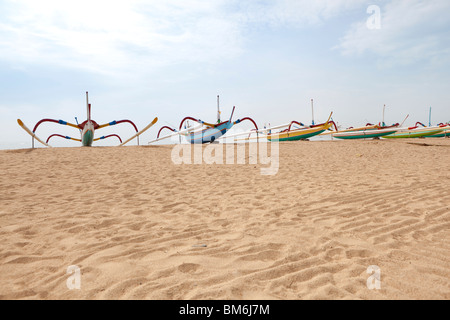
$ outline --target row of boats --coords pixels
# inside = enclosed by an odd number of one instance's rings
[[[264,138],[270,141],[293,141],[304,140],[318,136],[331,136],[337,139],[353,140],[360,139],[379,139],[430,138],[437,138],[450,137],[450,122],[446,123],[441,123],[436,126],[426,126],[418,121],[414,127],[406,127],[398,123],[387,127],[385,123],[373,124],[369,123],[362,127],[339,129],[336,124],[332,119],[332,112],[326,122],[318,124],[306,125],[300,122],[294,121],[281,125],[268,128],[259,129],[255,121],[248,117],[235,121],[231,121],[235,108],[234,106],[229,120],[225,121],[220,121],[220,111],[218,105],[218,118],[215,124],[205,122],[191,117],[187,117],[182,120],[178,129],[172,128],[165,126],[160,129],[156,139],[149,142],[149,144],[176,136],[180,137],[184,136],[188,142],[193,144],[202,143],[210,143],[223,140],[227,142],[233,137],[233,141],[251,140]],[[256,128],[249,131],[232,134],[226,134],[234,125],[240,123],[245,120],[250,120]],[[162,137],[160,135],[163,130],[169,130],[173,133]],[[197,123],[198,125],[190,126],[189,121]]]
[[[393,139],[416,138],[426,138],[424,137],[435,138],[450,137],[450,123],[442,123],[436,126],[426,126],[419,122],[418,121],[414,127],[402,127],[398,124],[391,126],[387,126],[368,124],[364,127],[347,129],[336,132],[328,132],[322,134],[330,134],[334,137],[340,139],[369,139],[378,138]]]
[[[305,140],[313,137],[330,135],[334,138],[341,139],[375,139],[379,138],[392,139],[431,137],[429,138],[450,137],[450,122],[428,127],[418,121],[414,127],[403,127],[404,120],[401,126],[399,123],[387,127],[384,123],[384,108],[383,112],[383,122],[377,125],[368,123],[363,127],[340,129],[332,119],[332,112],[325,123],[314,124],[314,109],[312,125],[305,125],[301,122],[293,121],[289,123],[268,128],[259,129],[257,124],[253,119],[246,117],[233,121],[234,107],[228,120],[222,121],[219,103],[219,96],[217,96],[217,122],[209,123],[188,116],[182,120],[178,128],[163,126],[159,131],[156,139],[152,140],[149,144],[170,138],[178,137],[180,142],[183,136],[190,144],[198,144],[211,143],[222,140],[224,142],[233,142],[237,140],[266,139],[270,141],[292,141]],[[88,99],[88,92],[86,92],[86,101],[87,119],[80,124],[76,118],[76,124],[62,120],[50,119],[42,119],[30,130],[21,119],[17,119],[18,124],[32,137],[32,145],[34,149],[34,139],[47,147],[51,147],[48,143],[53,136],[81,142],[82,146],[91,146],[96,141],[109,138],[117,138],[120,142],[119,146],[123,146],[135,138],[139,146],[139,136],[151,128],[158,120],[157,116],[143,129],[139,131],[136,125],[131,121],[126,119],[99,124],[91,118],[91,105]],[[47,122],[70,126],[80,131],[80,139],[55,133],[49,136],[46,141],[40,139],[36,134],[36,130],[41,124]],[[107,127],[116,125],[122,123],[130,123],[137,132],[124,142],[118,134],[112,134],[94,138],[94,131]],[[255,127],[250,131],[231,134],[228,131],[237,124],[248,121]],[[163,130],[171,130],[170,135],[160,136]],[[194,122],[196,124],[191,127],[190,122]]]

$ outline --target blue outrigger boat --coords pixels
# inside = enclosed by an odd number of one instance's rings
[[[258,127],[255,121],[251,118],[247,117],[233,121],[232,120],[235,108],[234,105],[229,120],[222,122],[220,118],[219,97],[218,98],[218,104],[217,123],[213,124],[202,121],[202,120],[189,117],[184,118],[181,122],[178,130],[172,128],[164,125],[159,131],[156,139],[148,143],[150,144],[165,139],[173,137],[177,135],[184,136],[189,143],[194,144],[199,144],[212,143],[227,133],[234,125],[246,120],[251,121],[258,132]],[[199,124],[198,126],[192,127],[183,126],[189,119]],[[172,134],[160,138],[160,134],[165,128],[173,132]]]

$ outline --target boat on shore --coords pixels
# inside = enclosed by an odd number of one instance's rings
[[[450,130],[449,130],[436,134],[428,136],[425,137],[427,138],[442,138],[449,137],[450,139]]]
[[[178,130],[175,129],[168,126],[164,126],[158,131],[157,138],[147,143],[150,144],[163,140],[178,136],[179,137],[184,136],[189,144],[200,144],[213,143],[218,139],[225,135],[233,126],[247,120],[254,124],[256,132],[258,132],[258,127],[255,121],[248,117],[232,121],[232,119],[235,109],[234,105],[230,117],[227,121],[221,121],[221,112],[219,106],[219,96],[217,96],[217,123],[208,123],[196,118],[189,117],[185,117],[181,122]],[[197,126],[192,127],[185,125],[183,130],[183,124],[187,123],[190,120],[197,123]],[[161,137],[160,136],[161,132],[166,129],[171,131],[174,133]]]
[[[330,121],[332,114],[332,112],[328,119],[325,123],[315,125],[307,126],[303,126],[296,129],[292,129],[293,124],[303,125],[295,121],[293,121],[290,123],[288,128],[279,132],[273,133],[271,131],[267,133],[266,137],[268,141],[277,141],[281,142],[286,141],[295,141],[304,140],[318,135],[324,132],[329,129],[334,125],[335,125],[333,121]]]
[[[340,130],[337,129],[337,128],[334,130],[328,130],[320,134],[321,136],[328,135],[332,135],[336,133],[342,133],[359,131],[370,130],[379,129],[379,127],[380,126],[369,123],[367,123],[366,126],[360,127],[355,127],[357,128],[351,127],[346,129]]]
[[[441,138],[450,137],[450,123],[445,123],[447,124],[442,123],[438,125],[438,126],[446,128],[446,130],[437,134],[431,135],[426,137],[429,138]]]
[[[404,128],[400,128],[396,133],[383,137],[385,139],[394,139],[415,138],[420,138],[440,134],[444,131],[448,129],[446,126],[423,127],[418,127],[417,123],[415,127]]]
[[[395,128],[390,128],[388,129],[368,129],[364,130],[350,131],[334,133],[332,135],[334,138],[351,140],[360,139],[373,139],[381,137],[384,137],[395,133],[399,130]]]

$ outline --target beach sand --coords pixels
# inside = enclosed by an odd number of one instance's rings
[[[279,169],[277,175],[261,175],[262,164],[206,165],[175,165],[171,159],[172,146],[91,147],[7,150],[0,151],[0,299],[215,299],[282,299],[450,299],[450,139],[418,139],[395,141],[305,141],[280,144]],[[67,272],[69,266],[76,266],[80,272],[80,289],[69,289],[76,274]],[[368,278],[379,275],[379,289],[367,285]],[[377,266],[376,273],[367,273],[369,266]]]

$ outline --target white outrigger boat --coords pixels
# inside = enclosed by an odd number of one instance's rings
[[[395,133],[399,130],[396,128],[390,128],[386,129],[367,129],[354,131],[350,131],[334,133],[332,135],[334,138],[351,140],[358,139],[374,139],[387,136]]]

